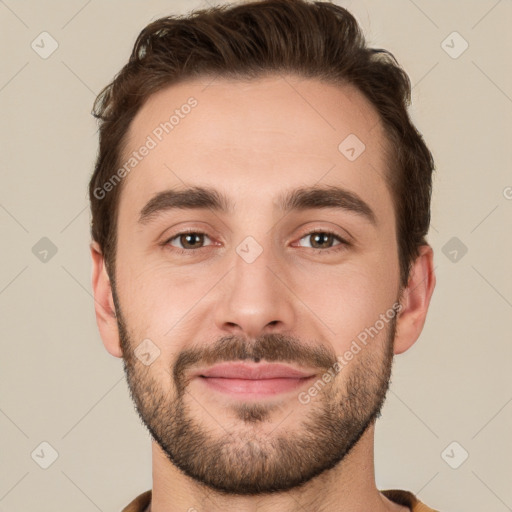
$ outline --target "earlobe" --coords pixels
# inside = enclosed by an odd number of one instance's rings
[[[394,353],[397,354],[404,352],[412,346],[418,338],[423,328],[436,281],[433,263],[433,250],[428,244],[420,247],[419,254],[412,266],[407,287],[404,289],[401,300],[401,307],[397,323],[397,329],[394,346]]]
[[[122,357],[122,350],[120,345],[119,334],[110,280],[105,267],[103,255],[98,243],[93,241],[90,246],[92,261],[92,283],[95,305],[95,312],[97,324],[105,347],[110,354],[116,357]]]

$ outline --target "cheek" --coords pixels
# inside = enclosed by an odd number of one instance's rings
[[[183,348],[183,345],[198,338],[199,324],[204,324],[205,314],[205,306],[212,311],[213,305],[207,300],[208,292],[219,282],[220,269],[211,265],[207,266],[194,265],[171,268],[164,260],[157,261],[137,260],[136,256],[130,256],[122,260],[117,273],[119,298],[124,316],[138,341],[148,338],[156,344],[161,352],[160,361],[172,361]]]
[[[378,324],[379,335],[382,329],[379,320],[396,302],[398,290],[396,281],[388,266],[351,264],[337,269],[332,267],[308,273],[301,273],[301,279],[296,281],[294,290],[307,306],[311,321],[318,325],[321,330],[327,337],[337,354],[343,354],[355,339],[367,330]]]

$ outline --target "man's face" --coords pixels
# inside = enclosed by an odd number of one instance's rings
[[[399,271],[393,202],[385,181],[384,133],[376,113],[356,90],[288,77],[270,77],[248,83],[223,80],[186,82],[159,92],[147,101],[130,127],[125,161],[151,138],[155,143],[125,179],[119,206],[115,288],[118,323],[129,386],[141,418],[169,459],[191,477],[227,493],[250,494],[290,489],[333,467],[348,453],[379,413],[389,383],[396,319],[388,314],[399,298]],[[206,194],[196,194],[195,207],[171,207],[169,191],[182,191],[191,187],[204,187],[226,197],[228,209],[201,208],[197,200],[206,200]],[[299,188],[330,188],[330,201],[321,195],[305,204],[301,195],[284,210],[281,199]],[[180,120],[168,134],[157,128],[192,97],[198,102],[193,108],[180,110]],[[269,364],[278,362],[301,372],[299,377]],[[231,367],[231,374],[217,364],[239,362],[245,367]]]

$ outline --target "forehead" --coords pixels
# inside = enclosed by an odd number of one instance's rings
[[[369,202],[391,200],[384,177],[386,164],[384,131],[377,112],[361,93],[349,85],[335,85],[288,75],[266,77],[251,81],[205,78],[178,83],[156,93],[147,100],[132,122],[127,134],[122,165],[129,163],[121,197],[120,212],[125,207],[140,209],[154,194],[167,188],[204,185],[232,191],[237,208],[260,206],[263,198],[270,199],[289,187],[320,184],[337,185],[358,193],[363,191]]]

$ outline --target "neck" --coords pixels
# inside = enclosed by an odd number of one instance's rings
[[[153,461],[153,484],[151,512],[176,512],[186,510],[192,512],[229,512],[233,511],[242,512],[294,512],[298,510],[324,512],[366,512],[370,509],[374,512],[407,512],[407,508],[396,504],[384,497],[376,488],[374,473],[374,425],[371,425],[350,452],[337,466],[323,473],[301,487],[286,492],[252,496],[226,495],[206,487],[184,474],[170,462],[157,443],[153,441],[152,445]]]

